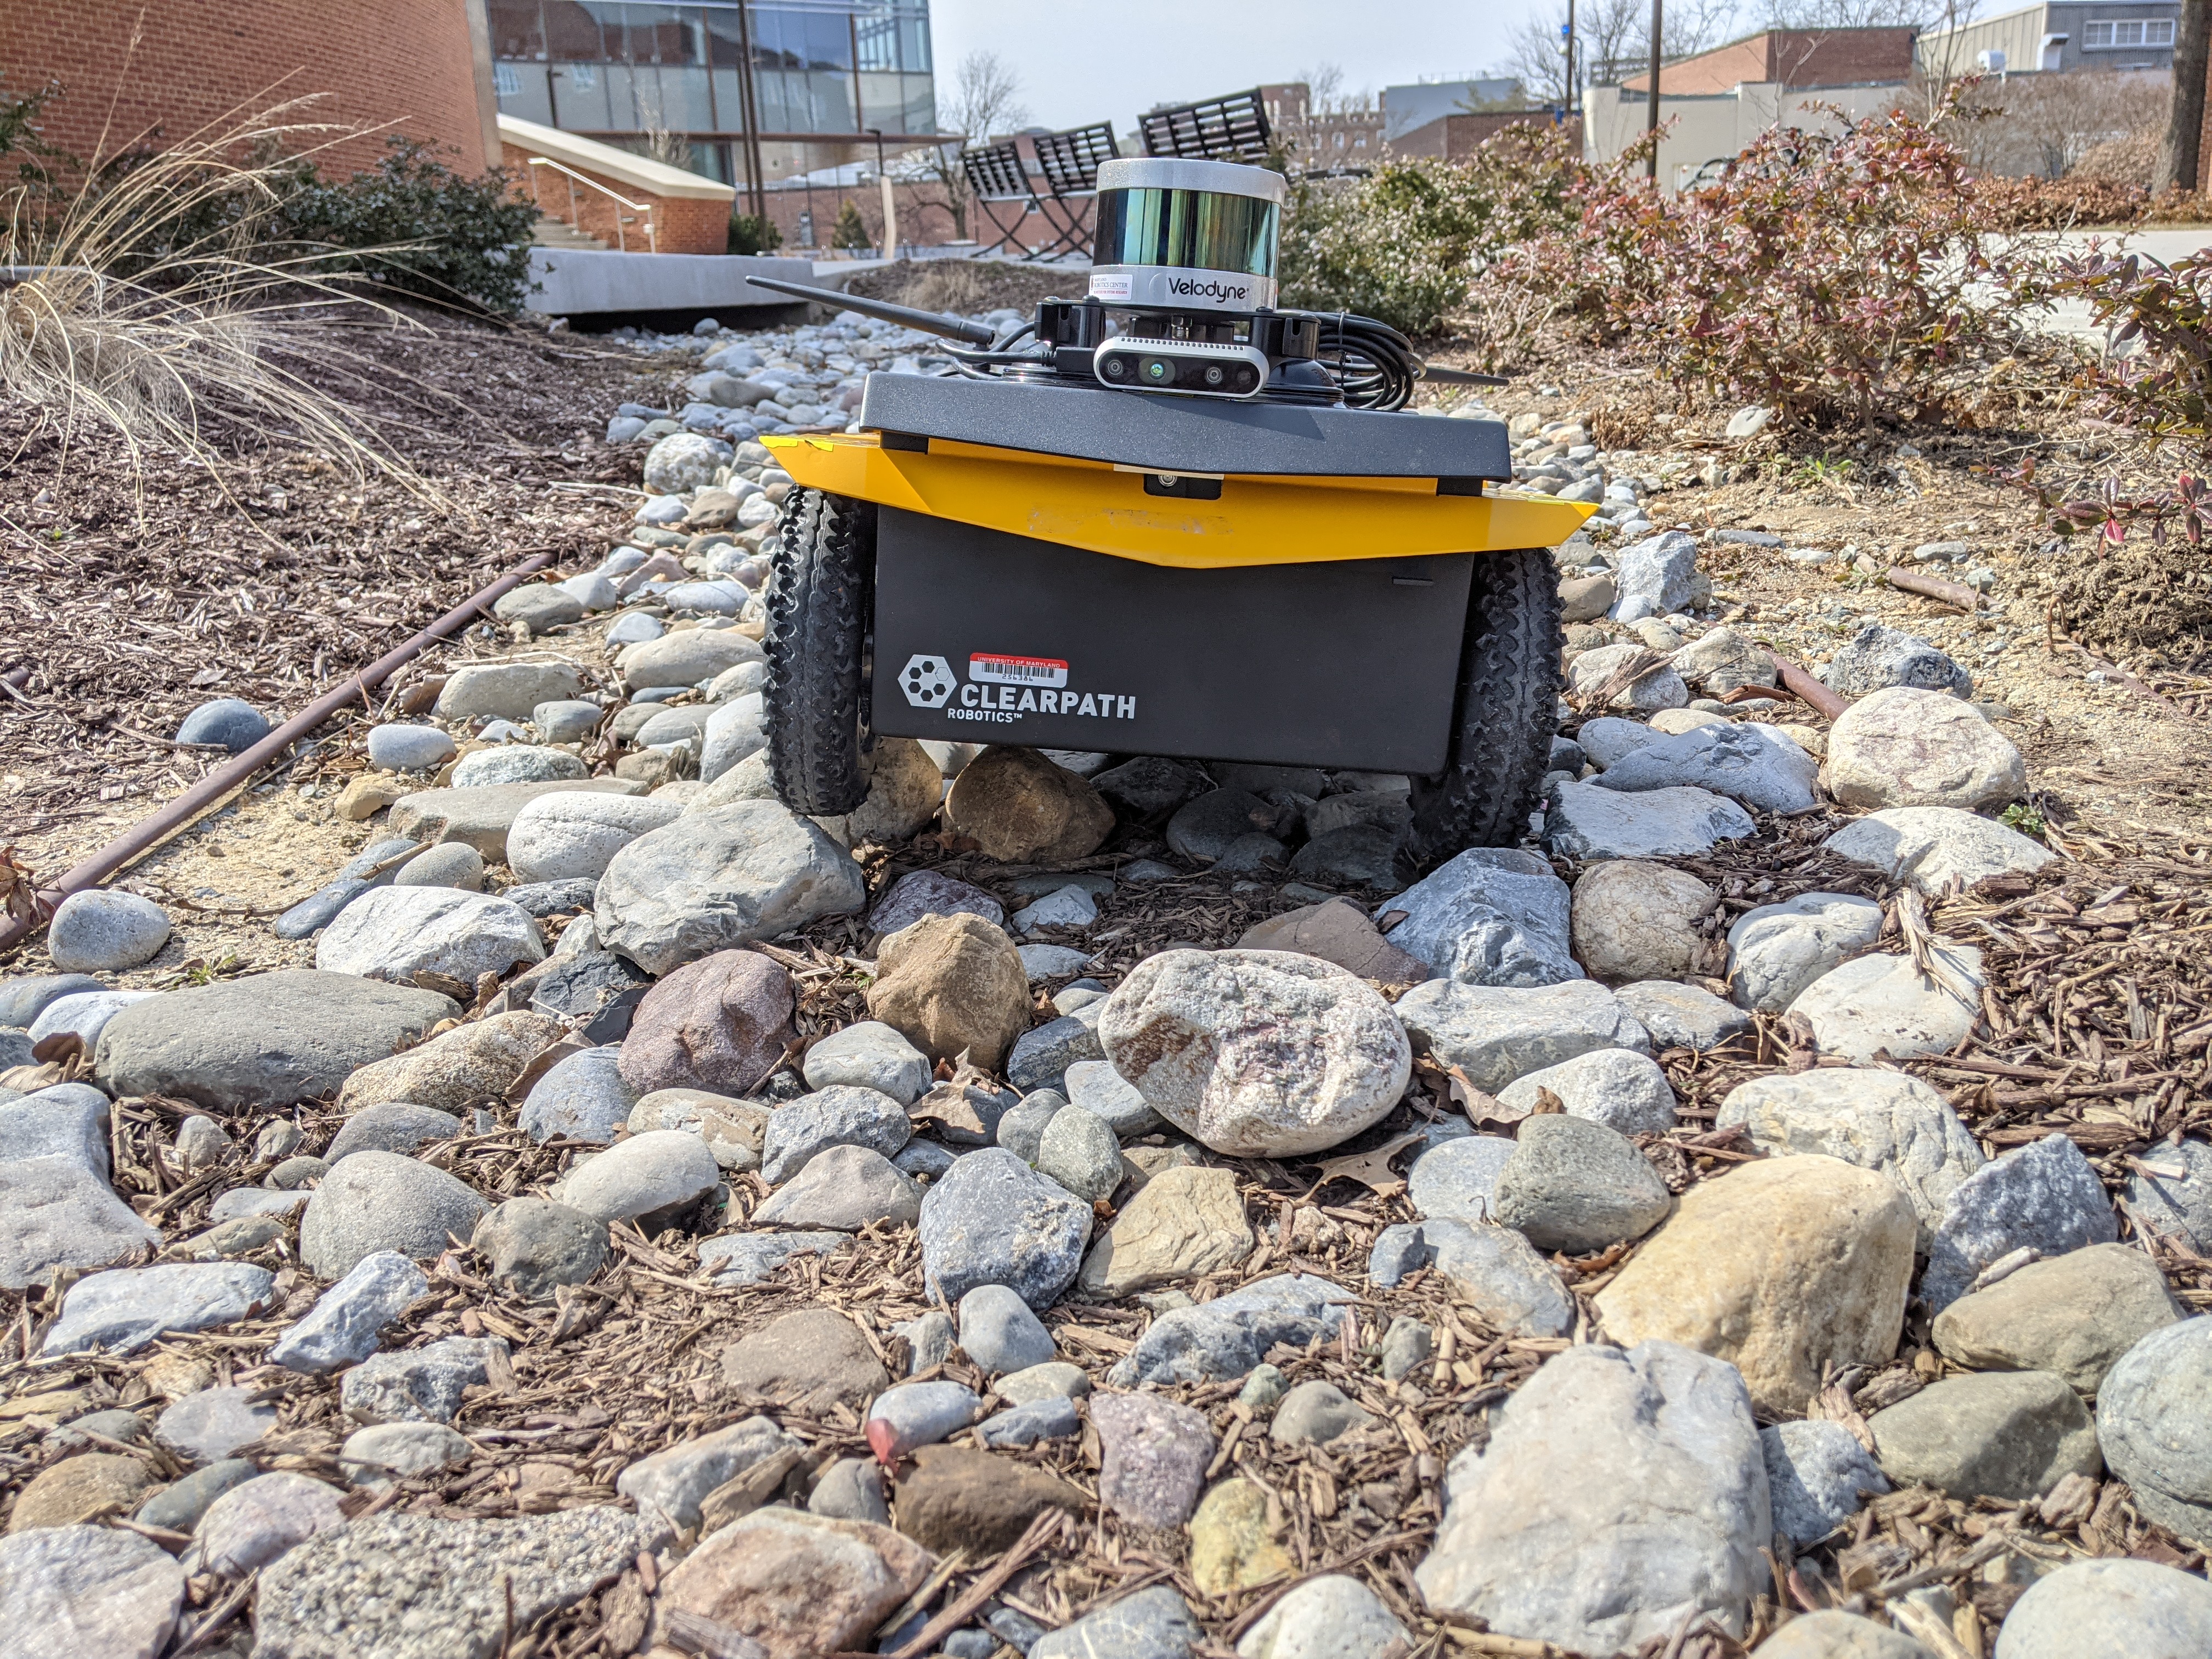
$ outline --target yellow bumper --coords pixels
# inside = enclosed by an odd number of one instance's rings
[[[763,437],[795,482],[831,493],[1079,549],[1164,566],[1199,568],[1398,557],[1557,546],[1596,510],[1594,506],[1521,495],[1438,495],[1434,478],[1322,477],[1230,475],[1217,501],[1147,495],[1141,474],[1103,462],[933,440],[927,453],[884,449],[875,434]]]

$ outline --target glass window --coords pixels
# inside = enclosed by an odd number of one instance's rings
[[[511,63],[498,63],[494,65],[495,92],[500,98],[517,97],[521,92],[521,77],[518,66]]]
[[[1132,188],[1099,193],[1094,260],[1098,264],[1138,264],[1224,270],[1272,276],[1275,268],[1279,213],[1275,203],[1211,191]]]
[[[2174,40],[2174,21],[2170,19],[2115,19],[2088,21],[2084,26],[2084,48],[2089,50],[2120,49],[2148,47],[2171,48]]]

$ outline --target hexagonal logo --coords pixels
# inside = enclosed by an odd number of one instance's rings
[[[911,706],[934,709],[946,704],[957,684],[947,661],[940,656],[916,654],[911,658],[898,677],[899,686]]]

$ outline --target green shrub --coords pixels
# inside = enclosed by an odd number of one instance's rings
[[[832,229],[830,244],[833,247],[848,250],[867,249],[872,247],[873,240],[853,201],[849,198],[844,201],[842,210]]]
[[[730,219],[726,252],[732,255],[757,255],[769,253],[782,245],[781,232],[768,216],[733,212]]]

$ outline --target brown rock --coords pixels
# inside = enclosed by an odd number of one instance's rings
[[[1605,616],[1618,599],[1616,582],[1611,574],[1600,574],[1567,578],[1559,583],[1562,623],[1571,624],[1590,623]]]
[[[867,995],[871,1016],[895,1028],[933,1059],[953,1060],[964,1050],[977,1066],[995,1072],[1015,1040],[1028,1028],[1031,1014],[1027,975],[1012,940],[998,928],[972,914],[933,915],[883,939],[878,950],[877,978]]]
[[[728,489],[709,488],[696,492],[684,521],[687,527],[696,530],[721,529],[734,523],[742,505],[740,498]]]
[[[1756,1407],[1781,1417],[1801,1416],[1818,1392],[1826,1367],[1887,1362],[1896,1352],[1913,1264],[1917,1223],[1909,1200],[1887,1177],[1823,1155],[1776,1158],[1743,1166],[1684,1194],[1677,1210],[1595,1299],[1609,1339],[1625,1348],[1653,1338],[1677,1342],[1736,1364]]]
[[[944,779],[936,763],[917,741],[907,737],[878,737],[868,757],[868,790],[863,804],[852,813],[815,820],[842,846],[850,848],[867,843],[887,844],[908,839],[935,820],[942,802]]]
[[[1179,1526],[1190,1518],[1216,1446],[1205,1415],[1197,1410],[1154,1394],[1094,1394],[1090,1413],[1103,1449],[1098,1488],[1102,1505],[1140,1525],[1161,1529]]]
[[[761,1083],[781,1058],[793,1035],[793,991],[787,972],[757,951],[736,948],[706,956],[671,970],[641,1000],[621,1049],[619,1069],[624,1083],[641,1095],[672,1088],[688,1088],[736,1096]]]
[[[1276,916],[1251,928],[1237,940],[1236,949],[1295,951],[1341,966],[1363,978],[1393,986],[1411,986],[1436,976],[1429,965],[1389,943],[1360,908],[1340,896]]]
[[[1717,904],[1717,895],[1696,877],[1659,862],[1623,860],[1599,863],[1586,871],[1575,884],[1571,901],[1571,939],[1574,956],[1594,979],[1618,983],[1680,978],[1696,970],[1699,940],[1697,924]]]
[[[347,1115],[384,1102],[402,1101],[457,1114],[485,1101],[501,1099],[533,1057],[564,1035],[562,1022],[532,1012],[519,1011],[495,1015],[456,1028],[416,1048],[360,1068],[349,1077],[339,1092],[338,1109]]]
[[[1226,1169],[1184,1165],[1162,1169],[1150,1175],[1091,1252],[1079,1279],[1085,1292],[1112,1300],[1154,1286],[1198,1278],[1244,1261],[1257,1242],[1247,1221],[1234,1172]],[[1145,1148],[1145,1152],[1178,1150]]]
[[[1931,1334],[1937,1349],[1954,1362],[1973,1370],[2035,1370],[2054,1372],[2083,1395],[2096,1395],[2106,1375],[2141,1338],[2185,1316],[2155,1263],[2139,1249],[2112,1243],[2089,1246],[2019,1268],[1988,1288],[1954,1299],[1936,1318]]]
[[[687,1653],[697,1650],[698,1643],[676,1639],[674,1614],[687,1613],[726,1626],[763,1645],[769,1659],[820,1659],[821,1655],[868,1648],[877,1626],[912,1594],[936,1564],[929,1552],[890,1528],[863,1522],[842,1521],[779,1506],[762,1509],[714,1533],[663,1578],[656,1600],[654,1635]]]
[[[1015,1542],[1034,1517],[1044,1509],[1057,1507],[1079,1516],[1086,1504],[1082,1492],[1035,1467],[986,1452],[945,1445],[929,1445],[915,1450],[911,1468],[895,1484],[896,1518],[899,1530],[939,1553],[965,1546],[973,1556],[1004,1549]]]
[[[73,1525],[131,1510],[158,1483],[146,1464],[133,1455],[92,1452],[70,1457],[37,1475],[19,1492],[8,1528],[11,1534],[37,1528]]]
[[[392,805],[413,791],[413,786],[391,775],[366,774],[356,776],[340,792],[334,806],[338,817],[349,822],[362,822]]]
[[[1208,1492],[1189,1522],[1191,1574],[1200,1590],[1211,1596],[1226,1595],[1290,1576],[1297,1569],[1290,1555],[1267,1532],[1268,1504],[1266,1492],[1253,1481],[1238,1478],[1224,1480]]]
[[[721,1360],[724,1380],[729,1386],[758,1395],[778,1405],[794,1405],[818,1414],[839,1401],[860,1411],[891,1380],[863,1334],[849,1317],[830,1308],[807,1308],[783,1316],[723,1351]]]
[[[1087,856],[1097,849],[1114,826],[1113,811],[1087,781],[1029,749],[992,747],[962,770],[945,801],[945,818],[954,833],[974,839],[988,856],[1003,861],[1055,863]]]

